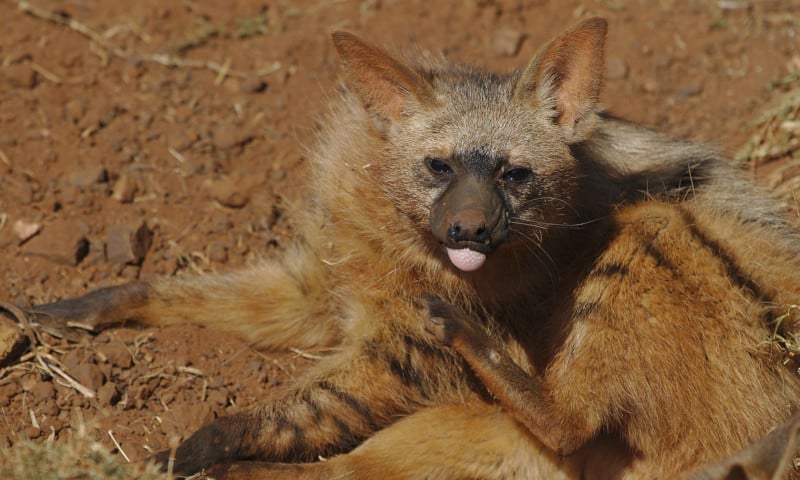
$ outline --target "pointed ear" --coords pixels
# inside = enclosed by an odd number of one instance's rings
[[[432,97],[432,86],[419,73],[380,50],[368,44],[356,35],[348,32],[339,31],[332,34],[332,39],[345,69],[345,79],[348,85],[361,99],[366,109],[385,123],[392,124],[402,119],[414,107],[429,101]]]
[[[592,18],[585,21],[551,41],[532,61],[523,72],[515,88],[517,98],[529,98],[533,96],[554,108],[557,122],[563,129],[569,143],[573,143],[584,139],[591,129],[597,106],[597,100],[603,83],[604,63],[604,48],[608,22],[602,18]]]

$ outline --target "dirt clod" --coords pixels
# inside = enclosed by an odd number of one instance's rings
[[[144,221],[138,225],[133,226],[120,224],[109,227],[107,231],[106,244],[106,255],[109,262],[116,264],[128,264],[137,265],[141,264],[152,243],[153,237],[153,233]]]
[[[89,242],[85,235],[81,222],[71,219],[53,221],[38,235],[25,244],[21,252],[26,255],[41,257],[61,265],[74,266],[81,262],[89,253]]]

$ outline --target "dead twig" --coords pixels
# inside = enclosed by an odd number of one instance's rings
[[[112,430],[109,429],[107,432],[108,435],[117,449],[122,455],[126,460],[129,463],[131,463],[131,460],[114,436]]]
[[[95,392],[82,384],[73,378],[66,372],[54,364],[58,361],[49,354],[45,354],[39,353],[36,357],[43,369],[52,377],[56,379],[61,378],[66,382],[66,385],[71,387],[80,393],[85,397],[93,400],[96,396]],[[54,363],[48,365],[48,361]]]
[[[57,381],[61,379],[64,385],[73,388],[87,398],[92,399],[96,396],[94,391],[83,385],[71,376],[60,366],[60,362],[48,352],[53,349],[43,341],[40,334],[28,317],[28,315],[17,306],[6,302],[0,302],[0,307],[11,314],[22,327],[23,333],[28,337],[29,343],[33,357],[38,363],[38,367]]]
[[[320,360],[324,357],[318,355],[312,354],[302,350],[295,348],[290,348],[290,350],[298,356],[306,359],[315,360]]]
[[[254,73],[230,69],[230,59],[226,60],[221,66],[218,62],[198,60],[189,60],[165,54],[155,54],[145,55],[127,51],[108,41],[106,37],[96,32],[84,24],[62,13],[55,12],[36,6],[25,0],[20,0],[17,4],[18,10],[37,18],[66,27],[82,35],[101,47],[113,56],[121,59],[154,63],[167,67],[178,68],[206,69],[217,73],[215,84],[219,85],[227,77],[247,78],[277,71],[280,67],[279,62],[261,71]],[[36,70],[44,77],[54,82],[62,80],[50,72],[42,69],[45,73]]]

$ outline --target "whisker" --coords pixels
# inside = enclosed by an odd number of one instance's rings
[[[523,243],[533,257],[543,266],[549,277],[554,287],[555,285],[555,279],[553,273],[555,270],[555,277],[560,278],[556,262],[549,253],[545,250],[541,244],[541,230],[536,232],[535,233],[535,237],[531,237],[528,233],[515,230],[511,230],[525,240]]]
[[[562,199],[555,197],[550,197],[545,196],[541,197],[537,197],[526,201],[521,204],[522,207],[527,207],[535,203],[546,202],[557,202],[561,204],[571,210],[574,214],[578,215],[579,213],[572,204]]]
[[[510,224],[514,224],[532,227],[542,227],[577,228],[592,224],[600,221],[600,218],[593,219],[577,223],[553,223],[536,220],[531,220],[513,219],[508,220]]]

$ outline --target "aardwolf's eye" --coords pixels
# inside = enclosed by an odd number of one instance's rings
[[[515,168],[505,172],[502,176],[502,180],[510,182],[521,182],[527,180],[532,174],[531,170],[524,168]]]
[[[440,175],[453,173],[453,169],[445,162],[441,160],[434,158],[426,158],[426,162],[431,172],[437,175]]]

